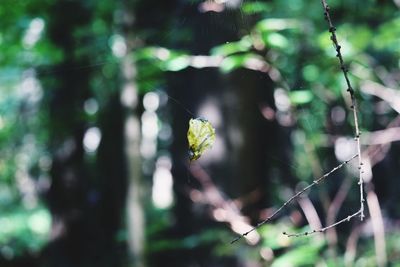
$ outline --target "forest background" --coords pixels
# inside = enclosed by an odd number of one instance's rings
[[[251,1],[231,0],[61,0],[0,0],[0,267],[39,266],[122,266],[400,266],[400,181],[399,177],[400,157],[400,16],[398,0],[330,0],[331,14],[351,81],[355,89],[360,119],[366,218],[362,221],[357,217],[334,228],[310,236],[288,237],[281,232],[298,233],[327,226],[356,212],[360,207],[357,161],[351,161],[283,209],[273,220],[238,242],[230,244],[232,240],[272,214],[297,191],[357,153],[351,104],[320,1],[290,0]],[[198,160],[189,165],[187,140],[188,120],[193,117],[206,117],[216,129],[216,144]]]

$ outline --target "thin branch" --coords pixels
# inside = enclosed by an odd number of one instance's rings
[[[359,128],[358,109],[354,90],[351,84],[348,74],[348,69],[345,65],[343,57],[341,51],[341,47],[338,42],[336,34],[336,29],[334,26],[329,13],[330,9],[326,1],[327,0],[321,0],[324,10],[324,14],[325,18],[329,25],[329,30],[331,34],[331,40],[334,46],[337,53],[336,55],[339,61],[341,70],[342,70],[347,86],[347,90],[350,96],[352,105],[350,106],[353,111],[353,116],[355,127],[355,139],[357,143],[358,160],[359,178],[358,182],[360,190],[360,219],[361,221],[365,218],[364,211],[364,204],[365,200],[364,197],[363,182],[364,184],[362,173],[363,175],[362,166],[361,146],[360,137],[361,133]]]
[[[361,133],[359,128],[358,109],[356,100],[355,96],[355,92],[351,84],[348,74],[348,69],[345,65],[343,57],[341,51],[341,47],[338,42],[336,34],[336,29],[333,24],[329,13],[330,9],[326,1],[327,0],[321,0],[324,10],[324,15],[329,25],[329,31],[331,34],[331,40],[335,48],[336,52],[336,56],[339,60],[340,68],[341,69],[347,85],[347,92],[349,93],[351,101],[351,108],[352,110],[355,128],[355,139],[357,143],[358,161],[359,176],[360,200],[360,209],[356,212],[341,220],[335,223],[331,224],[326,227],[319,229],[301,233],[295,234],[289,234],[284,232],[283,234],[289,237],[295,237],[306,236],[311,234],[320,232],[321,233],[338,225],[347,221],[349,221],[354,217],[360,215],[361,222],[365,218],[364,211],[364,201],[365,203],[363,188],[363,182],[364,184],[362,173],[363,175],[362,167],[361,146],[360,137]]]
[[[305,192],[315,185],[319,184],[322,181],[333,173],[341,168],[352,160],[358,156],[358,154],[353,155],[350,159],[343,162],[326,173],[317,179],[315,180],[309,185],[305,187],[294,195],[275,211],[274,213],[264,220],[260,222],[254,227],[248,231],[242,234],[230,242],[232,244],[238,241],[260,227],[273,219],[280,211]]]
[[[348,216],[345,218],[335,223],[323,228],[310,231],[301,233],[293,234],[283,232],[283,234],[289,237],[298,237],[310,235],[316,233],[322,233],[329,229],[330,229],[338,225],[347,221],[349,221],[354,217],[355,217],[363,212],[362,211],[361,209],[359,210],[353,214]]]

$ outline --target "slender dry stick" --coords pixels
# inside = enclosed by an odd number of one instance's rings
[[[335,223],[323,228],[310,231],[301,233],[293,234],[283,232],[283,234],[289,237],[295,237],[306,236],[315,233],[320,232],[320,233],[324,232],[329,229],[334,227],[344,222],[349,221],[354,217],[360,214],[361,214],[361,210],[358,210],[358,211]]]
[[[351,160],[358,156],[359,182],[358,182],[360,190],[360,208],[358,211],[339,221],[326,227],[308,232],[296,234],[291,234],[283,233],[288,236],[302,236],[319,232],[323,232],[344,222],[349,221],[354,217],[360,215],[361,222],[365,218],[364,211],[364,206],[365,198],[364,200],[362,169],[361,146],[360,137],[361,133],[359,127],[358,113],[357,104],[355,96],[355,92],[351,84],[348,74],[348,70],[345,64],[341,51],[341,47],[338,42],[336,34],[336,29],[333,24],[329,13],[330,9],[326,1],[327,0],[321,0],[324,10],[324,15],[329,25],[329,31],[331,34],[331,40],[337,53],[336,55],[339,61],[341,70],[342,70],[347,86],[347,93],[348,91],[351,99],[351,106],[355,127],[355,139],[357,143],[357,154],[347,161],[344,162],[333,169],[316,180],[311,184],[293,196],[287,201],[270,216],[256,225],[255,227],[244,233],[232,241],[233,244],[269,221],[274,217],[285,207],[295,199],[312,187],[346,164]]]
[[[274,213],[264,220],[260,222],[254,227],[248,231],[242,234],[230,242],[232,244],[238,241],[260,227],[265,224],[271,220],[284,208],[294,200],[315,185],[319,184],[322,181],[333,173],[341,168],[352,160],[358,156],[358,154],[356,154],[349,159],[343,162],[315,180],[309,185],[305,187],[294,195],[289,199],[281,206],[277,209]]]
[[[341,51],[341,47],[338,42],[336,34],[336,29],[333,24],[329,13],[330,9],[328,5],[326,0],[321,0],[324,10],[324,14],[325,18],[329,25],[329,30],[331,34],[331,39],[334,45],[335,49],[337,53],[336,55],[339,61],[341,70],[342,70],[347,86],[347,90],[349,93],[351,99],[353,115],[355,127],[355,139],[357,143],[358,161],[359,177],[360,199],[360,219],[361,221],[365,218],[364,211],[364,201],[365,203],[363,188],[363,177],[362,164],[361,146],[360,137],[361,133],[359,129],[358,110],[355,94],[354,90],[351,84],[348,74],[348,69],[345,65],[343,57]]]
[[[360,200],[360,209],[356,212],[341,220],[335,223],[320,229],[301,233],[293,234],[283,233],[290,237],[295,237],[304,236],[315,233],[320,232],[325,232],[325,231],[349,220],[358,215],[360,215],[361,222],[365,217],[364,212],[364,201],[365,203],[363,188],[363,178],[362,176],[363,172],[362,168],[361,147],[360,137],[361,133],[359,129],[358,112],[357,108],[357,104],[355,96],[355,92],[351,84],[348,74],[348,69],[345,65],[343,57],[341,51],[341,47],[337,39],[336,33],[336,29],[333,24],[329,13],[330,9],[326,1],[327,0],[321,0],[324,10],[324,14],[325,18],[329,25],[329,31],[331,34],[331,40],[334,46],[337,53],[336,56],[338,58],[342,72],[344,76],[347,86],[347,91],[349,93],[351,100],[351,106],[355,127],[355,139],[357,143],[358,161],[359,178]]]

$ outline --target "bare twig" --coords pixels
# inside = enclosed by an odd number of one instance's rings
[[[340,68],[341,69],[347,85],[347,92],[349,93],[351,101],[351,108],[352,110],[355,128],[355,139],[357,143],[357,148],[359,176],[359,180],[358,182],[360,190],[360,209],[356,212],[337,222],[329,225],[323,228],[301,233],[295,234],[289,234],[284,232],[283,234],[290,237],[295,237],[306,236],[314,233],[323,232],[336,226],[347,221],[349,221],[354,217],[360,215],[361,222],[365,218],[364,211],[364,204],[365,200],[364,197],[363,182],[364,184],[363,177],[361,147],[360,137],[361,133],[359,128],[358,109],[356,100],[355,96],[355,92],[351,84],[348,74],[348,69],[345,64],[341,51],[341,47],[338,42],[336,34],[336,29],[333,24],[329,13],[330,9],[326,1],[327,0],[321,0],[324,10],[324,15],[329,25],[329,31],[331,34],[331,40],[335,48],[336,52],[336,56],[339,60]]]
[[[304,188],[300,191],[298,192],[289,199],[281,206],[271,215],[264,220],[260,222],[254,227],[248,231],[242,234],[230,242],[232,244],[238,241],[260,227],[273,219],[280,211],[305,192],[315,185],[319,184],[322,181],[333,173],[341,168],[352,160],[358,156],[358,154],[353,155],[349,160],[343,162],[326,173],[317,179],[313,181],[314,182]]]
[[[289,237],[296,237],[305,236],[316,233],[321,233],[338,225],[347,221],[349,221],[354,217],[362,213],[361,209],[358,211],[335,223],[323,228],[301,233],[293,234],[283,232],[283,234]]]
[[[361,150],[360,134],[361,135],[359,124],[357,102],[355,96],[355,92],[351,84],[348,73],[348,69],[345,65],[341,51],[341,47],[338,42],[336,34],[336,29],[333,24],[329,13],[330,9],[326,0],[321,0],[324,10],[324,15],[329,25],[329,31],[331,34],[331,40],[335,48],[337,54],[336,55],[339,61],[340,66],[347,85],[347,91],[350,95],[351,105],[355,128],[355,140],[357,143],[357,154],[350,159],[342,163],[330,171],[319,178],[313,181],[314,182],[297,193],[288,200],[270,216],[264,220],[260,222],[254,227],[248,231],[242,234],[230,243],[234,243],[260,227],[274,218],[280,211],[306,191],[326,178],[335,171],[342,167],[351,160],[358,156],[359,181],[358,181],[360,193],[360,209],[356,212],[337,222],[329,225],[323,228],[302,233],[296,234],[288,234],[284,232],[283,234],[291,237],[304,236],[319,232],[323,232],[347,221],[349,221],[354,217],[360,215],[361,222],[365,217],[364,212],[364,201],[365,203],[363,184],[364,184],[363,177]]]
[[[324,15],[329,25],[329,30],[331,34],[331,39],[337,53],[336,55],[339,61],[341,70],[342,70],[347,86],[347,90],[350,96],[352,105],[351,106],[353,112],[353,116],[355,128],[355,139],[357,143],[357,150],[359,157],[358,156],[359,182],[358,180],[360,191],[360,210],[356,213],[360,213],[360,219],[361,221],[365,218],[364,211],[364,206],[365,198],[364,200],[363,179],[362,163],[361,146],[360,137],[361,133],[359,127],[358,113],[358,109],[356,100],[355,96],[355,92],[351,84],[348,74],[348,69],[345,65],[343,57],[341,51],[341,47],[338,42],[336,34],[336,29],[333,24],[329,13],[330,9],[328,5],[326,0],[321,0],[324,10]]]

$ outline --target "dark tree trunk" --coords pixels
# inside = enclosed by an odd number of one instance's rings
[[[98,233],[102,246],[98,254],[107,256],[104,260],[104,266],[122,266],[127,257],[126,252],[126,243],[118,240],[118,235],[125,226],[124,218],[125,214],[128,181],[127,180],[126,161],[125,154],[123,149],[125,144],[123,131],[124,127],[124,112],[120,102],[119,94],[112,95],[103,111],[99,114],[100,118],[99,122],[102,134],[102,139],[99,147],[95,173],[98,180],[93,187],[91,194],[96,203],[93,215],[97,222],[93,225]]]
[[[244,70],[240,70],[228,75],[224,75],[216,68],[196,69],[191,68],[177,73],[171,73],[168,78],[168,93],[197,116],[205,114],[213,114],[216,110],[216,118],[208,118],[211,122],[215,119],[220,122],[216,127],[218,137],[222,143],[222,154],[211,156],[220,149],[208,151],[213,160],[200,163],[211,176],[215,184],[224,191],[222,195],[226,195],[234,198],[248,195],[257,190],[257,195],[245,209],[245,213],[253,218],[254,222],[258,220],[260,208],[265,207],[268,201],[269,169],[268,157],[279,144],[277,140],[278,125],[265,119],[261,113],[261,107],[266,104],[274,108],[273,93],[273,83],[266,74]],[[174,141],[171,147],[173,162],[174,187],[176,199],[176,203],[174,208],[176,220],[175,234],[179,237],[185,237],[197,234],[211,229],[215,224],[206,209],[199,208],[199,204],[193,203],[189,196],[188,188],[200,186],[192,176],[188,181],[188,157],[186,136],[189,118],[193,116],[187,112],[178,104],[171,102],[173,119],[173,131]],[[240,14],[233,10],[227,10],[221,13],[199,13],[196,5],[185,5],[177,16],[185,19],[186,23],[193,33],[193,40],[184,47],[180,44],[176,44],[180,48],[189,49],[193,55],[208,54],[211,48],[230,41],[235,41],[239,38],[241,26]],[[211,246],[205,245],[179,254],[179,260],[175,257],[173,266],[188,266],[192,264],[199,264],[203,266],[210,266],[214,260],[210,256]],[[219,259],[219,263],[225,266],[239,266],[233,259]]]
[[[113,133],[105,131],[98,162],[105,163],[99,168],[104,168],[102,177],[91,170],[83,146],[83,138],[88,125],[85,119],[83,107],[85,102],[90,96],[90,80],[93,68],[79,68],[90,65],[90,50],[82,50],[89,39],[87,31],[83,36],[81,31],[90,24],[92,17],[92,8],[83,2],[77,1],[59,1],[54,4],[48,26],[48,35],[50,40],[64,54],[64,60],[52,70],[51,82],[44,82],[48,85],[46,93],[49,105],[49,118],[50,136],[49,145],[52,152],[51,184],[47,197],[47,202],[53,217],[53,222],[51,236],[52,240],[43,253],[43,266],[117,266],[111,255],[117,229],[120,223],[122,205],[120,198],[124,198],[123,183],[123,161],[115,163],[115,159],[121,159],[121,139],[114,141],[115,150],[103,151],[109,149],[110,135],[120,136],[121,130],[117,123],[121,121],[121,113],[115,112],[112,122],[104,120],[102,128],[107,130],[107,124],[114,123],[116,127],[111,128]],[[97,188],[93,185],[93,180],[105,182]],[[106,188],[113,181],[113,186]]]

